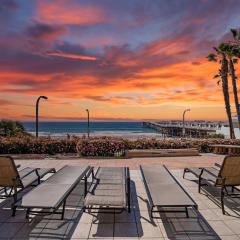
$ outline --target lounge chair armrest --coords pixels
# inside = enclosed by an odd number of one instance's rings
[[[226,179],[221,177],[217,177],[215,184],[215,186],[219,186],[223,187],[225,184]]]
[[[19,179],[22,179],[31,174],[34,172],[35,172],[38,177],[39,177],[39,176],[38,172],[39,168],[34,168],[36,169],[33,169],[24,175],[23,174],[20,178],[19,176]]]
[[[92,174],[93,177],[94,175],[94,168],[92,167],[91,166],[89,170],[86,174],[85,177],[88,178],[90,178],[88,177]]]
[[[201,175],[205,172],[211,175],[212,175],[212,176],[217,178],[217,176],[213,173],[207,169],[205,168],[203,168],[202,171]]]
[[[213,165],[219,168],[221,168],[221,165],[218,163],[216,163]]]

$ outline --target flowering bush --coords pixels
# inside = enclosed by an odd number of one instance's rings
[[[102,156],[106,157],[119,156],[123,156],[125,152],[125,145],[123,141],[111,138],[99,138],[97,139],[87,139],[79,141],[77,145],[77,150],[80,155],[85,156]]]
[[[29,136],[25,136],[21,137],[0,137],[0,154],[50,154],[77,153],[82,156],[124,156],[125,150],[138,149],[169,149],[192,148],[197,148],[201,152],[212,152],[210,145],[217,144],[240,145],[240,140],[218,139],[140,139],[134,140],[110,137],[100,137],[84,138],[60,139],[56,139],[41,137],[39,139]]]
[[[42,138],[36,139],[33,137],[13,137],[9,138],[0,138],[0,154],[46,154],[67,153],[71,153],[76,152],[76,142],[73,140],[57,140],[46,138]]]

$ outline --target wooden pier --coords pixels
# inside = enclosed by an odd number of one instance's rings
[[[186,137],[199,138],[203,138],[210,134],[214,134],[221,126],[221,124],[217,122],[213,122],[195,121],[189,121],[184,123],[185,135]],[[183,135],[183,122],[181,121],[161,121],[159,122],[143,122],[143,126],[148,128],[152,128],[160,133],[165,137],[182,137]]]

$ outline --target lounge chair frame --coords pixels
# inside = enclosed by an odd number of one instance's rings
[[[96,213],[111,214],[115,213],[116,214],[120,214],[124,211],[125,211],[126,209],[129,214],[131,211],[131,196],[130,177],[130,172],[128,167],[124,167],[125,177],[125,190],[126,202],[126,206],[122,207],[123,208],[117,207],[113,207],[109,206],[103,207],[102,206],[94,207],[89,205],[85,205],[83,208],[84,212],[86,212],[86,210],[89,210],[89,213]],[[100,168],[98,168],[96,172],[93,176],[93,177],[96,181],[96,176]],[[88,192],[87,190],[86,192]]]
[[[163,166],[166,170],[168,172],[169,176],[171,176],[176,183],[183,191],[192,201],[195,204],[193,205],[189,205],[187,204],[183,206],[184,205],[170,205],[172,204],[166,205],[155,205],[153,202],[151,194],[149,189],[148,184],[146,180],[142,166],[140,166],[140,170],[143,180],[143,181],[150,204],[150,214],[151,218],[159,219],[162,217],[157,217],[152,214],[155,213],[162,213],[160,212],[167,213],[176,213],[181,212],[185,213],[187,218],[189,218],[188,208],[190,207],[193,208],[193,206],[196,210],[198,209],[198,205],[196,203],[192,198],[181,185],[168,169],[164,164]],[[166,208],[184,208],[184,210],[163,210],[159,208]],[[157,210],[153,210],[156,209],[157,207]]]

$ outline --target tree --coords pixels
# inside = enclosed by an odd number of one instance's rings
[[[232,82],[233,91],[234,97],[235,106],[237,115],[238,122],[238,126],[240,129],[240,113],[238,96],[238,92],[236,80],[237,80],[234,64],[236,64],[238,60],[238,58],[240,54],[239,47],[233,42],[226,42],[228,43],[224,43],[220,44],[219,49],[226,54],[227,60],[228,58],[229,68],[229,75],[231,76]]]
[[[25,130],[24,126],[19,122],[17,121],[5,120],[1,120],[0,123],[0,135],[7,136],[11,136],[24,135],[22,134],[26,135],[28,133]]]
[[[214,50],[216,51],[215,55],[214,53],[209,54],[208,56],[208,60],[217,62],[218,61],[221,65],[220,69],[218,74],[213,77],[215,78],[219,78],[220,76],[220,80],[218,81],[218,85],[221,81],[222,85],[222,89],[224,98],[226,112],[229,124],[230,134],[230,138],[233,139],[235,138],[234,130],[233,125],[231,112],[231,108],[229,95],[228,78],[229,69],[228,68],[228,60],[226,56],[226,53],[221,49],[220,45],[217,49],[215,46]]]
[[[234,97],[235,104],[238,120],[239,130],[240,128],[240,112],[238,94],[237,84],[236,82],[237,78],[236,76],[234,64],[235,64],[238,62],[238,58],[240,58],[240,30],[235,29],[231,29],[231,31],[233,35],[234,41],[228,43],[228,44],[226,47],[228,54],[230,62],[229,63],[230,70],[230,74],[232,78],[232,82]]]

